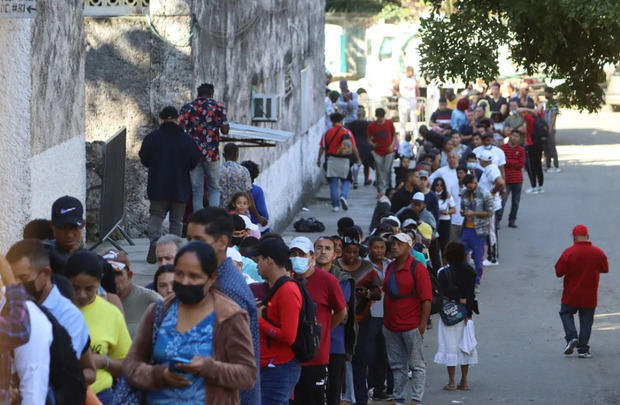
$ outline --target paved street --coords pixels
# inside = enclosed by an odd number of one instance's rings
[[[620,175],[620,135],[617,124],[620,114],[605,112],[590,116],[568,111],[559,118],[558,150],[562,172],[545,176],[545,191],[543,195],[523,196],[516,230],[507,228],[505,220],[500,231],[500,266],[487,269],[482,282],[482,291],[478,298],[482,315],[475,317],[480,364],[470,370],[470,392],[448,392],[440,390],[447,381],[446,369],[433,363],[437,340],[435,328],[425,334],[425,355],[427,362],[427,380],[424,404],[524,404],[615,404],[620,403],[620,387],[617,382],[620,369],[620,277],[614,264],[618,262],[620,254],[614,251],[620,232],[616,224],[620,214],[620,187],[617,179]],[[563,332],[558,315],[562,284],[555,276],[553,267],[561,252],[572,243],[570,231],[576,223],[585,223],[589,228],[593,242],[608,253],[611,274],[601,276],[598,307],[591,340],[592,359],[565,357],[562,353],[564,347]],[[375,201],[373,187],[363,187],[350,193],[351,209],[346,213],[367,231]],[[345,213],[330,213],[327,187],[323,186],[316,198],[301,215],[318,217],[328,227],[323,234],[336,234],[336,221]],[[145,245],[142,240],[141,247],[131,250],[137,274],[149,274],[144,265]],[[284,234],[287,239],[297,235],[290,226]],[[436,325],[439,319],[436,315],[432,321]],[[314,238],[320,234],[307,235]]]

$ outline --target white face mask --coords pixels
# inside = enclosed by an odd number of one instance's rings
[[[291,260],[293,271],[298,274],[304,274],[308,269],[308,258],[304,257],[292,257]]]

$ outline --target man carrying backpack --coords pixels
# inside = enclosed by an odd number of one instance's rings
[[[260,342],[261,392],[262,403],[266,404],[275,403],[286,403],[298,380],[301,372],[301,368],[292,347],[296,339],[299,321],[299,316],[302,309],[302,297],[301,292],[296,283],[287,277],[287,271],[285,267],[289,260],[289,249],[281,239],[277,238],[262,239],[257,249],[258,265],[259,274],[266,280],[269,287],[269,294],[265,302],[260,302],[258,307]],[[280,287],[273,291],[276,284]]]
[[[343,115],[339,113],[334,113],[330,115],[330,119],[333,125],[325,134],[321,139],[319,154],[317,160],[317,166],[321,168],[321,158],[325,152],[325,163],[324,167],[329,185],[332,207],[332,211],[336,212],[340,211],[340,205],[344,210],[348,210],[349,206],[347,200],[349,189],[351,185],[350,176],[350,156],[354,155],[358,165],[361,165],[361,159],[352,133],[347,129],[343,127]],[[342,184],[340,194],[338,188],[339,179]]]
[[[410,255],[413,242],[410,236],[404,233],[398,233],[391,238],[391,253],[395,260],[387,268],[383,286],[384,294],[384,324],[383,328],[389,364],[394,376],[394,400],[397,405],[401,405],[405,402],[409,371],[412,370],[411,393],[412,404],[419,404],[422,400],[425,382],[425,364],[423,356],[423,337],[431,311],[432,291],[430,279],[427,269]]]
[[[307,237],[298,237],[291,242],[290,257],[295,277],[301,281],[309,296],[316,305],[316,319],[322,328],[318,352],[314,358],[301,364],[302,368],[300,379],[295,388],[295,405],[322,405],[326,403],[327,397],[327,382],[331,340],[330,332],[344,320],[347,314],[346,304],[343,293],[337,279],[331,274],[315,267],[314,260],[313,243]]]

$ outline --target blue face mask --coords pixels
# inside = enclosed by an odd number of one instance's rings
[[[467,163],[467,168],[470,169],[475,169],[476,167],[476,163],[470,162]]]
[[[289,260],[291,260],[293,271],[298,274],[304,274],[308,269],[308,258],[304,257],[293,257]]]

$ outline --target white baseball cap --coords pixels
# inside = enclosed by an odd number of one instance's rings
[[[383,223],[389,221],[395,223],[400,229],[401,224],[400,220],[395,216],[394,215],[390,215],[381,219],[380,223]]]
[[[234,262],[241,262],[243,261],[243,257],[237,249],[230,247],[228,247],[226,251],[227,257],[228,258],[229,258]]]
[[[490,162],[493,160],[493,156],[491,152],[492,151],[484,150],[480,153],[479,160],[481,161]]]
[[[412,201],[421,202],[425,202],[425,197],[423,193],[422,192],[418,192],[414,194],[412,198]]]
[[[414,245],[413,244],[413,242],[411,238],[408,234],[404,233],[399,233],[392,236],[391,239],[396,239],[404,243],[406,243],[410,246]]]
[[[405,229],[410,226],[417,226],[417,222],[413,219],[412,218],[408,218],[403,222],[402,227],[404,229]]]
[[[248,216],[244,215],[238,215],[244,220],[246,229],[253,231],[259,230],[258,225],[254,224]]]
[[[300,236],[293,239],[290,244],[289,247],[290,250],[296,248],[300,250],[305,254],[308,254],[309,252],[313,252],[314,246],[313,248],[313,244],[309,238],[302,236]]]

